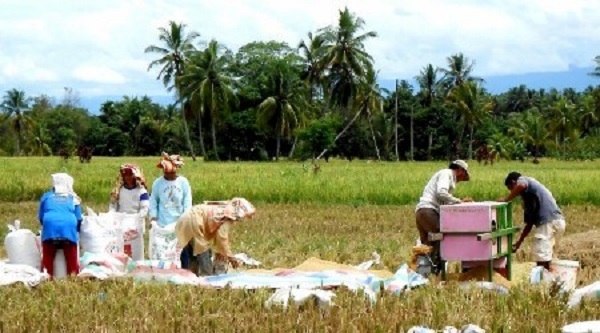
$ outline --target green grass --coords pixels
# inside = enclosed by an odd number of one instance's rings
[[[429,178],[438,170],[447,166],[445,162],[411,162],[394,163],[390,162],[370,163],[363,161],[350,162],[337,160],[321,164],[321,170],[317,175],[312,172],[309,165],[292,162],[270,163],[215,163],[193,162],[187,157],[187,163],[180,173],[188,178],[192,186],[194,202],[243,196],[257,203],[299,203],[397,205],[411,205],[415,204]],[[142,166],[150,186],[161,170],[155,167],[157,158],[111,158],[95,157],[91,164],[81,164],[74,160],[64,162],[58,157],[42,158],[30,157],[26,158],[0,158],[3,167],[0,171],[0,201],[11,202],[38,200],[41,194],[50,188],[50,174],[56,172],[69,172],[75,179],[75,189],[84,201],[98,203],[107,202],[120,164],[127,162],[136,162]],[[536,178],[549,187],[561,205],[572,204],[587,204],[600,205],[600,192],[597,187],[600,182],[600,162],[571,162],[543,161],[539,165],[517,162],[502,162],[492,166],[486,166],[471,162],[471,181],[459,184],[456,195],[469,196],[477,200],[493,200],[507,192],[502,182],[509,171],[517,171]]]

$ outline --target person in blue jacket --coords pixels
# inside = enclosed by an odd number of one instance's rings
[[[80,200],[73,190],[73,178],[65,173],[52,174],[52,182],[53,186],[52,190],[47,192],[41,197],[38,216],[39,220],[42,225],[42,232],[41,236],[42,244],[42,269],[46,271],[51,277],[54,276],[54,261],[57,250],[62,249],[64,253],[68,275],[77,275],[79,272],[79,265],[78,248],[79,232],[82,220]]]

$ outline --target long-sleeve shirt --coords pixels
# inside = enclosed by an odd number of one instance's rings
[[[149,214],[151,219],[156,219],[158,224],[163,227],[176,222],[183,213],[192,207],[192,197],[191,188],[187,179],[183,176],[179,176],[174,180],[167,180],[163,177],[158,178],[153,182],[150,198]]]
[[[42,196],[39,207],[38,218],[42,226],[42,241],[64,239],[77,244],[79,239],[78,230],[82,219],[81,208],[78,200],[72,195],[56,195],[53,191],[49,191]]]
[[[109,205],[109,211],[115,211],[121,213],[138,214],[142,217],[146,217],[148,215],[149,207],[149,196],[147,191],[143,186],[139,186],[132,189],[128,189],[122,186],[120,189],[118,202]]]
[[[212,242],[215,253],[230,257],[234,255],[230,248],[229,235],[229,231],[232,222],[226,218],[222,218],[217,222],[214,218],[215,215],[213,210],[218,209],[214,206],[202,204],[194,206],[188,211],[181,216],[175,228],[179,244],[182,248],[192,241],[193,254],[197,255],[208,250]]]
[[[452,195],[452,193],[456,186],[456,179],[453,170],[449,169],[443,169],[434,174],[427,184],[417,205],[416,210],[423,208],[430,208],[439,212],[440,205],[451,204],[456,204],[461,202],[460,199]]]

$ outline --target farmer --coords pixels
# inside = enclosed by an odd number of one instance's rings
[[[510,192],[508,196],[497,199],[497,201],[504,202],[509,202],[518,196],[521,196],[524,213],[524,221],[526,225],[518,240],[513,246],[513,252],[518,251],[523,241],[529,234],[535,225],[534,235],[533,256],[538,265],[550,270],[550,263],[553,258],[554,250],[554,246],[559,240],[565,230],[566,223],[561,211],[557,204],[555,199],[552,194],[547,188],[534,178],[523,176],[517,172],[510,172],[505,180],[505,185]]]
[[[428,233],[437,233],[440,229],[440,206],[473,201],[469,198],[461,199],[453,196],[452,193],[455,188],[457,183],[463,181],[469,181],[470,177],[468,169],[468,164],[462,160],[456,160],[451,162],[448,168],[440,170],[434,174],[425,187],[419,202],[416,207],[416,224],[419,234],[421,243],[433,247],[432,260],[434,265],[436,266],[434,271],[439,272],[441,261],[439,257],[439,241],[430,241],[428,237]]]
[[[120,171],[115,185],[111,193],[109,211],[131,214],[138,214],[139,218],[144,220],[148,214],[149,206],[149,197],[145,180],[140,168],[134,164],[124,164],[120,166]],[[125,245],[125,252],[128,256],[132,257],[132,249],[130,244]],[[126,238],[130,239],[138,236],[137,231],[126,233]]]
[[[149,212],[150,220],[156,222],[162,227],[175,223],[185,211],[189,210],[192,206],[192,195],[190,185],[186,178],[177,174],[177,170],[184,165],[183,161],[179,155],[169,155],[163,152],[157,167],[163,169],[163,176],[158,178],[153,182],[150,199],[150,205]],[[190,261],[191,247],[187,246],[182,252],[180,257],[182,268],[188,268]]]
[[[176,233],[180,246],[185,246],[191,244],[193,251],[192,255],[196,258],[197,269],[195,273],[200,276],[214,275],[215,274],[226,273],[229,262],[233,268],[237,268],[239,263],[233,256],[229,243],[229,230],[237,221],[242,221],[247,217],[251,217],[255,214],[255,209],[252,204],[245,199],[241,198],[234,198],[228,202],[208,203],[193,206],[191,210],[186,211],[181,217],[177,223],[176,228]],[[212,242],[216,253],[214,266],[212,262],[212,251],[210,247]]]
[[[67,268],[67,275],[77,275],[79,272],[79,260],[77,247],[79,236],[78,234],[82,220],[80,200],[73,190],[73,178],[65,173],[52,174],[52,190],[47,192],[41,197],[38,216],[39,220],[42,225],[42,232],[41,236],[42,244],[42,266],[52,278],[54,275],[54,261],[57,249],[63,249]]]

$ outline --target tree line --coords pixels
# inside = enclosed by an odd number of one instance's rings
[[[22,91],[13,88],[5,93],[1,106],[3,114],[0,124],[0,155],[51,155],[66,151],[71,152],[82,146],[92,147],[95,155],[158,155],[162,150],[202,157],[206,160],[264,160],[286,158],[304,159],[337,157],[385,160],[429,160],[461,157],[470,159],[483,149],[496,159],[521,160],[546,156],[564,159],[592,159],[600,155],[600,87],[590,87],[581,92],[571,89],[557,90],[531,89],[521,84],[499,95],[486,92],[484,80],[475,75],[475,61],[461,53],[450,55],[441,66],[426,64],[414,78],[419,85],[415,88],[406,80],[397,81],[394,91],[380,88],[373,59],[365,47],[366,40],[377,38],[377,32],[366,30],[365,21],[346,8],[340,11],[338,23],[312,31],[295,46],[279,41],[257,41],[246,44],[234,52],[216,40],[206,41],[184,24],[171,21],[167,27],[159,28],[158,43],[143,50],[158,57],[148,67],[176,98],[176,103],[165,107],[153,102],[149,97],[128,97],[103,103],[97,116],[79,106],[77,93],[66,87],[63,100],[57,103],[45,95],[30,98]],[[598,66],[591,75],[600,76],[600,56],[595,59]]]

